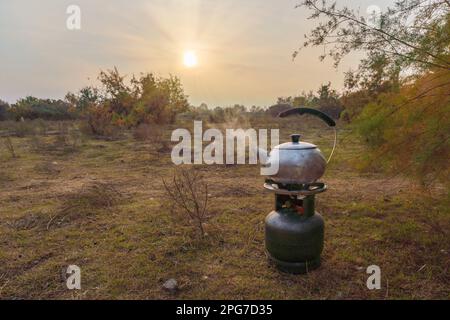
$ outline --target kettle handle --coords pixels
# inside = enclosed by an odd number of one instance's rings
[[[336,122],[330,117],[326,114],[318,110],[309,108],[293,108],[282,112],[277,116],[282,118],[290,116],[296,114],[301,114],[299,115],[308,114],[313,115],[319,118],[329,125],[330,127],[334,127],[336,126]]]
[[[327,163],[329,163],[334,154],[337,144],[337,137],[336,122],[330,117],[326,114],[318,110],[309,108],[293,108],[282,112],[277,116],[282,118],[297,114],[301,115],[308,114],[318,117],[326,123],[331,127],[334,129],[334,143],[332,151],[327,161]]]

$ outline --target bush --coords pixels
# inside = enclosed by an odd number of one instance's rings
[[[342,96],[340,100],[342,105],[345,106],[341,116],[342,120],[350,122],[356,119],[361,113],[366,105],[370,103],[371,100],[376,100],[370,94],[367,90],[361,90],[354,92],[349,92]]]
[[[77,94],[67,94],[66,98],[69,103],[86,122],[83,126],[83,132],[97,136],[110,137],[116,136],[121,128],[130,128],[137,127],[142,124],[169,124],[175,122],[176,116],[188,109],[187,97],[178,78],[174,77],[165,78],[157,77],[150,73],[141,75],[138,79],[134,75],[128,85],[125,81],[125,76],[121,76],[116,68],[101,73],[98,78],[102,85],[101,90],[89,87],[83,89]],[[136,137],[145,136],[146,129],[142,127],[136,133]]]
[[[88,112],[86,124],[82,126],[82,132],[88,135],[91,135],[99,137],[105,137],[114,139],[118,137],[120,129],[113,123],[112,117],[111,113],[108,112],[105,107],[91,107]]]
[[[99,103],[101,99],[101,96],[98,89],[93,87],[88,86],[83,88],[76,94],[70,92],[66,94],[65,100],[75,109],[75,113],[78,114],[82,113],[90,107]]]
[[[33,97],[27,97],[27,98],[18,100],[15,104],[12,105],[10,112],[13,118],[17,121],[23,119],[27,119],[31,120],[35,119],[54,120],[70,120],[75,118],[75,114],[71,110],[70,105],[62,100],[40,99]]]
[[[178,114],[187,110],[189,105],[187,100],[187,96],[184,93],[180,80],[176,77],[162,78],[158,78],[151,74],[145,74],[139,79],[133,79],[133,90],[136,100],[131,111],[127,122],[133,126],[139,125],[141,123],[150,123],[167,124],[174,123]]]
[[[9,117],[9,104],[1,100],[0,101],[0,121],[3,121],[8,119]]]
[[[379,96],[377,100],[368,104],[354,123],[360,135],[370,148],[366,160],[362,165],[368,168],[384,166],[396,174],[402,173],[419,179],[425,185],[430,185],[437,181],[449,186],[449,178],[450,168],[448,159],[450,158],[450,138],[449,134],[450,122],[450,98],[448,94],[450,90],[450,71],[434,70],[412,81],[403,85],[398,92],[386,93]]]

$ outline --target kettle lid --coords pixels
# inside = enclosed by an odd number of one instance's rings
[[[312,149],[316,149],[317,147],[316,145],[309,143],[300,141],[301,135],[299,134],[292,134],[291,136],[292,142],[283,143],[283,144],[277,146],[275,149],[284,150],[299,150]]]

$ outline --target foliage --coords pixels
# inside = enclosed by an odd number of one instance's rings
[[[338,119],[343,109],[340,102],[338,93],[331,88],[331,83],[325,84],[327,85],[322,84],[317,92],[317,96],[313,98],[313,105],[316,105],[318,109],[324,112],[333,118]]]
[[[391,170],[397,172],[402,172],[419,177],[424,184],[428,184],[437,180],[447,184],[450,171],[448,160],[450,159],[450,74],[442,70],[429,72],[409,84],[404,85],[398,93],[383,94],[378,101],[368,104],[356,122],[362,137],[364,137],[373,151],[366,160],[365,165],[370,166],[388,163]]]
[[[19,100],[11,106],[10,112],[13,118],[17,121],[21,119],[28,119],[32,120],[34,119],[57,120],[68,120],[76,118],[72,112],[69,104],[61,100],[42,99],[29,96]]]
[[[90,107],[98,104],[100,100],[100,94],[98,88],[88,86],[83,88],[76,94],[70,92],[66,94],[65,100],[73,106],[74,106],[77,112],[81,113],[85,111]]]
[[[340,99],[340,101],[344,109],[341,115],[341,119],[347,122],[350,122],[359,116],[362,111],[366,105],[376,98],[369,94],[368,90],[363,89],[353,92],[345,92]]]
[[[312,11],[310,19],[317,19],[322,21],[306,37],[303,47],[312,46],[326,46],[327,49],[321,59],[330,56],[338,65],[344,56],[354,51],[364,51],[368,53],[368,59],[362,61],[362,66],[366,66],[374,61],[374,58],[382,58],[387,61],[386,65],[392,70],[397,70],[401,67],[413,67],[426,70],[432,67],[446,70],[450,70],[450,63],[448,59],[448,23],[450,5],[448,1],[436,0],[429,1],[415,0],[406,0],[396,1],[394,7],[387,10],[378,16],[364,17],[359,12],[346,7],[338,8],[335,1],[331,4],[321,0],[305,0],[297,7],[304,7]],[[294,57],[299,53],[295,51]]]
[[[268,108],[267,112],[273,117],[277,117],[281,112],[288,110],[293,107],[293,105],[289,103],[286,103],[290,100],[286,99],[280,98],[278,100],[279,103]]]
[[[418,0],[405,0],[397,1],[393,8],[388,8],[385,12],[364,17],[359,11],[352,10],[347,7],[338,8],[337,4],[319,0],[307,0],[298,5],[312,11],[310,19],[320,20],[319,24],[307,35],[302,47],[315,46],[324,46],[324,54],[319,57],[323,60],[328,56],[338,65],[345,56],[354,51],[365,52],[366,56],[361,60],[357,69],[348,71],[345,77],[345,85],[348,91],[344,96],[345,116],[349,121],[358,115],[368,101],[376,100],[378,95],[388,92],[394,92],[399,90],[403,77],[420,74],[431,69],[450,70],[449,52],[449,13],[450,5],[448,1],[435,0],[426,2]],[[350,94],[359,91],[363,92],[355,95]],[[298,55],[300,51],[295,51],[294,57]]]
[[[344,117],[348,120],[355,120],[354,124],[371,151],[365,158],[363,167],[382,167],[397,173],[406,173],[416,176],[426,185],[437,179],[448,184],[450,154],[449,147],[450,77],[450,5],[448,1],[435,0],[431,1],[409,0],[396,1],[395,5],[370,21],[357,12],[346,7],[338,8],[336,3],[328,4],[324,1],[308,0],[299,5],[312,10],[310,18],[320,20],[319,25],[310,32],[303,46],[326,46],[325,54],[320,59],[331,56],[337,65],[348,54],[353,51],[364,51],[366,55],[356,71],[347,72],[345,81],[348,91],[341,100],[345,106]]]
[[[113,121],[113,116],[109,109],[108,105],[100,105],[98,106],[92,106],[87,110],[86,115],[86,126],[82,126],[82,132],[85,134],[99,136],[103,137],[116,138],[119,132],[119,127]]]
[[[115,69],[105,71],[101,71],[98,78],[101,84],[101,88],[85,87],[77,94],[70,93],[65,97],[87,121],[90,132],[95,135],[108,136],[115,133],[118,128],[127,128],[136,127],[140,124],[166,124],[173,123],[177,115],[187,110],[188,106],[187,97],[184,93],[180,80],[172,76],[167,78],[157,77],[150,73],[141,74],[140,78],[133,76],[128,84],[125,80],[125,76],[120,75],[119,70]]]
[[[152,74],[144,74],[138,79],[133,79],[134,90],[137,100],[131,113],[131,124],[136,125],[140,123],[154,123],[163,124],[172,123],[175,121],[177,114],[181,113],[187,110],[188,106],[187,96],[185,95],[180,81],[178,78],[171,76],[168,78],[160,78],[156,77]]]
[[[280,96],[277,100],[277,105],[287,104],[293,107],[301,107],[303,106],[308,107],[312,107],[313,105],[313,101],[315,97],[314,93],[311,91],[308,93],[304,93],[304,92],[297,96],[281,97]]]
[[[316,94],[312,92],[302,94],[297,96],[279,97],[276,105],[269,108],[269,113],[273,116],[277,116],[281,112],[292,107],[307,107],[316,108],[324,112],[333,118],[338,119],[343,109],[340,100],[339,94],[331,87],[331,83],[326,84],[322,84],[319,88]]]
[[[110,113],[113,123],[130,127],[139,125],[141,123],[153,123],[164,124],[173,123],[177,114],[186,110],[188,106],[187,97],[184,93],[181,83],[178,78],[171,76],[167,78],[163,78],[157,77],[150,73],[142,74],[138,79],[133,75],[130,86],[125,83],[125,77],[120,75],[117,69],[115,68],[106,72],[101,72],[99,78],[104,90],[102,101],[102,105],[106,108],[106,112]]]
[[[3,121],[8,119],[9,117],[9,104],[5,102],[0,99],[0,121]]]

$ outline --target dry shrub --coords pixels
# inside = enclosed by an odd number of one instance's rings
[[[14,146],[10,137],[6,137],[2,140],[4,140],[4,143],[5,147],[11,155],[11,157],[15,159],[17,157]]]
[[[122,196],[118,190],[111,184],[107,182],[93,182],[84,185],[81,190],[70,195],[66,199],[66,205],[72,206],[74,203],[76,206],[83,205],[92,208],[96,209],[101,208],[108,208],[116,204]]]
[[[208,186],[201,173],[194,168],[187,169],[185,168],[181,168],[176,170],[171,181],[163,181],[166,193],[173,205],[182,212],[187,221],[199,232],[202,238],[205,236],[204,223],[206,223],[208,202]]]
[[[92,136],[99,139],[108,140],[114,140],[119,138],[121,130],[119,126],[113,123],[111,114],[105,111],[104,108],[91,108],[86,120],[80,124],[80,129],[82,133],[88,136]]]

